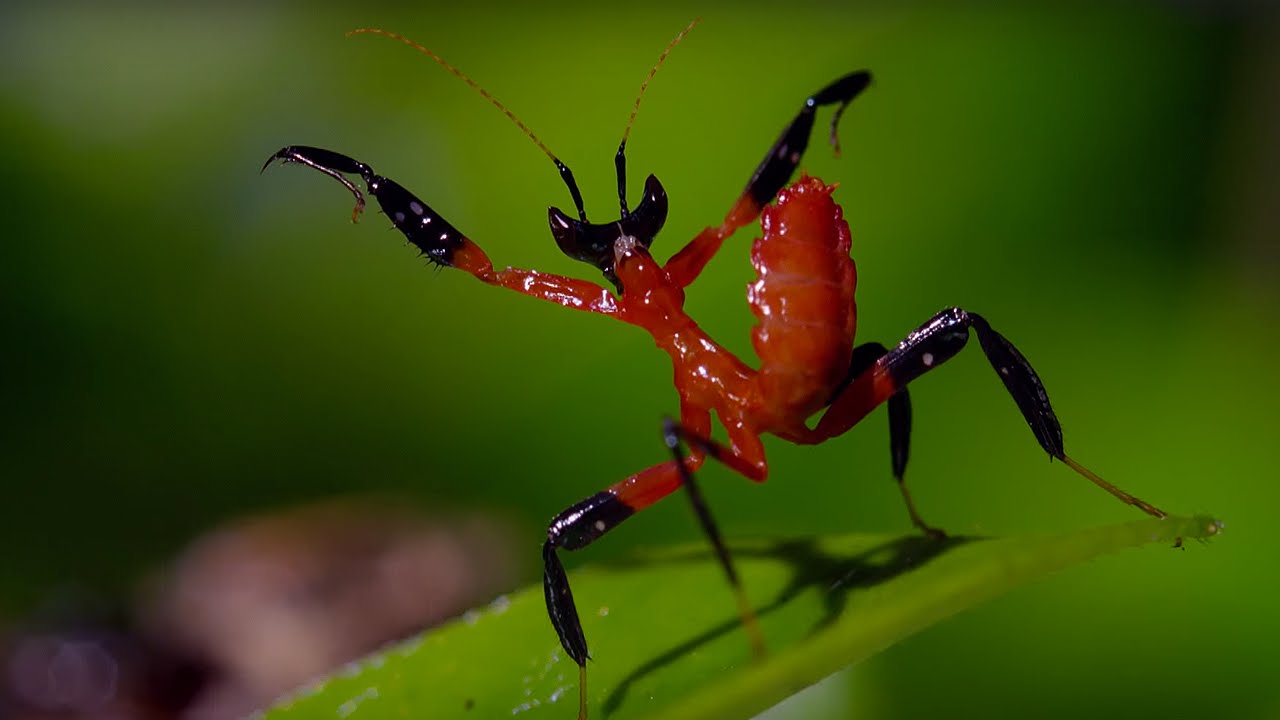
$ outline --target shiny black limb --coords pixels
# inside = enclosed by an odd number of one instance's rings
[[[956,308],[950,308],[937,314],[877,361],[877,371],[887,373],[895,389],[900,389],[926,372],[956,355],[967,343],[970,328],[975,332],[985,355],[1016,404],[1040,445],[1051,457],[1063,463],[1121,501],[1157,518],[1168,517],[1164,511],[1116,487],[1065,454],[1062,430],[1042,382],[1025,357],[1004,337],[990,326],[982,316]],[[914,521],[918,519],[902,486]],[[916,523],[928,532],[929,527]]]
[[[358,175],[397,229],[432,262],[446,266],[451,265],[453,253],[465,242],[465,236],[415,195],[394,181],[376,174],[370,166],[347,156],[332,151],[306,146],[287,146],[271,156],[263,166],[263,171],[275,161],[305,165],[336,179],[354,195],[356,202],[352,217],[354,221],[365,206],[363,193],[343,174]]]
[[[562,180],[567,187],[570,193],[580,220],[583,224],[587,222],[583,198],[572,172],[569,167],[557,158],[553,156],[553,160],[560,174]]]
[[[912,423],[912,412],[909,391],[903,385],[886,401],[888,416],[892,471],[914,525],[929,537],[945,538],[945,532],[924,522],[905,483],[905,472],[908,462]],[[855,347],[852,354],[847,378],[832,396],[832,401],[856,378],[873,367],[889,353],[883,344],[872,342]]]
[[[625,152],[626,140],[624,139],[620,144],[615,156],[615,167],[619,200],[620,205],[621,219],[625,221],[630,213],[626,196],[626,161]]]
[[[907,389],[903,388],[890,397],[887,402],[890,428],[890,444],[892,468],[895,479],[901,484],[905,484],[905,472],[908,460],[912,421],[912,412],[910,398]]]
[[[872,75],[867,71],[861,70],[842,77],[808,98],[799,113],[783,132],[759,165],[748,184],[746,191],[761,208],[770,202],[793,175],[808,144],[818,107],[836,104],[840,105],[832,118],[829,141],[839,155],[837,132],[838,123],[845,109],[859,93],[869,86]]]
[[[721,450],[718,445],[692,433],[688,433],[674,419],[666,418],[663,424],[663,438],[674,459],[689,499],[701,527],[712,544],[718,559],[731,585],[740,593],[741,584],[733,564],[732,559],[691,470],[686,466],[681,448],[681,440],[685,442],[717,460],[721,459]]]
[[[1052,457],[1059,460],[1064,458],[1063,433],[1040,378],[1020,352],[980,316],[958,308],[950,308],[941,312],[909,335],[878,362],[890,375],[895,387],[902,388],[926,372],[956,355],[966,345],[971,327],[975,332],[985,355],[1017,405],[1040,445]]]
[[[748,600],[730,553],[717,526],[692,472],[686,464],[680,447],[682,441],[694,449],[720,462],[726,462],[733,468],[733,463],[727,461],[731,450],[684,428],[671,418],[664,418],[663,437],[679,471],[682,482],[700,525],[711,543],[733,592],[744,628],[748,634],[755,656],[759,658],[765,656],[765,644],[755,613]]]
[[[584,666],[589,655],[587,646],[566,573],[556,553],[557,549],[576,550],[586,546],[632,515],[635,511],[610,492],[602,491],[570,507],[555,517],[548,528],[548,538],[543,547],[544,573],[544,593],[549,617],[565,651],[579,666]]]
[[[899,483],[903,482],[909,455],[910,438],[912,425],[911,406],[908,389],[904,386],[887,400],[890,429],[890,446],[893,474]],[[828,404],[835,401],[855,378],[872,369],[882,357],[888,354],[888,350],[883,344],[876,342],[860,344],[853,349],[846,378],[833,392]]]
[[[589,655],[585,638],[578,615],[566,572],[556,553],[556,546],[549,540],[544,543],[543,551],[544,569],[544,594],[549,617],[563,647],[566,652],[580,667],[584,666]]]

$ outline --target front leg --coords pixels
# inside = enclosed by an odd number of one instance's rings
[[[941,540],[947,536],[944,531],[925,522],[919,512],[905,481],[905,473],[908,461],[912,426],[912,412],[908,388],[904,384],[883,401],[887,404],[892,472],[913,524],[928,537]],[[872,342],[857,346],[853,350],[846,379],[832,395],[830,403],[840,402],[843,408],[862,407],[880,400],[874,395],[850,393],[846,399],[846,389],[856,380],[875,368],[889,352],[881,343]],[[849,428],[834,423],[842,416],[838,413],[831,415],[831,419],[822,431],[811,431],[806,428],[801,432],[785,434],[788,439],[801,444],[815,444],[829,439],[831,432],[839,433]],[[882,388],[882,392],[892,388]]]
[[[358,175],[393,224],[430,262],[464,271],[483,282],[568,307],[612,316],[617,312],[615,298],[606,288],[591,282],[523,269],[511,268],[496,270],[484,251],[415,195],[394,181],[376,174],[370,166],[339,153],[307,146],[288,146],[273,154],[263,166],[264,171],[273,161],[303,164],[338,180],[356,199],[351,219],[357,220],[365,205],[364,193],[344,175]]]
[[[851,73],[831,83],[807,99],[799,112],[769,150],[720,226],[707,228],[668,261],[665,269],[679,287],[686,287],[695,280],[726,239],[736,230],[752,222],[787,183],[795,171],[807,147],[815,119],[816,109],[821,106],[838,105],[831,122],[829,140],[838,156],[840,149],[837,134],[838,123],[845,109],[871,82],[871,74],[864,70]]]

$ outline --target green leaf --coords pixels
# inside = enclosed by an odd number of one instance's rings
[[[628,561],[569,571],[594,662],[588,664],[588,693],[591,718],[745,718],[929,625],[1049,573],[1119,549],[1150,543],[1170,545],[1177,539],[1205,539],[1218,533],[1222,525],[1210,517],[1151,519],[1059,535],[992,539],[960,537],[936,542],[917,536],[852,535],[734,543],[734,556],[772,654],[754,663],[731,593],[712,554],[702,545],[645,552]],[[578,671],[560,647],[545,614],[541,588],[531,586],[452,623],[353,664],[266,712],[268,720],[311,718],[557,718],[576,718]]]

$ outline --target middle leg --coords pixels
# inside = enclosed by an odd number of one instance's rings
[[[590,655],[567,575],[558,555],[559,550],[578,550],[592,543],[633,515],[669,495],[682,485],[682,474],[700,466],[704,455],[699,451],[649,468],[625,479],[573,505],[556,516],[549,525],[543,549],[544,573],[544,595],[549,618],[564,650],[579,668],[579,720],[586,719],[586,662]],[[682,404],[681,418],[684,423],[705,433],[710,431],[710,413],[704,409]]]
[[[763,640],[727,549],[693,475],[706,456],[711,456],[751,479],[761,481],[768,473],[759,436],[740,424],[726,423],[732,447],[724,447],[710,440],[710,412],[684,404],[680,424],[667,419],[663,428],[664,440],[672,454],[672,459],[636,474],[568,508],[552,520],[543,549],[545,598],[549,617],[564,649],[580,668],[580,718],[585,718],[585,667],[589,652],[566,572],[558,556],[558,550],[575,550],[585,547],[633,515],[684,486],[703,531],[708,537],[735,594],[740,613],[757,656],[764,653]],[[679,448],[682,441],[692,449],[687,457]]]
[[[971,329],[975,332],[982,350],[1016,404],[1040,445],[1050,455],[1121,501],[1157,518],[1167,517],[1162,510],[1116,487],[1065,454],[1062,429],[1039,377],[1023,355],[982,317],[958,308],[950,308],[939,313],[892,349],[879,356],[836,396],[816,428],[804,434],[799,441],[818,442],[843,434],[880,404],[888,402],[890,406],[891,437],[894,424],[894,399],[912,381],[956,355],[967,343]],[[905,468],[906,446],[901,447],[902,464]],[[905,411],[909,428],[909,404]],[[895,448],[895,473],[898,465]]]
[[[905,472],[908,460],[912,422],[911,404],[908,389],[903,385],[882,401],[887,404],[892,471],[913,525],[930,538],[941,539],[947,537],[944,531],[925,522],[919,512],[905,481]],[[844,381],[832,394],[830,403],[838,402],[853,382],[876,366],[889,352],[882,343],[872,342],[859,345],[853,349],[848,372]],[[817,444],[832,437],[821,432],[810,431],[793,435],[784,435],[787,439],[802,444]]]
[[[766,479],[768,470],[759,436],[739,423],[725,423],[730,436],[731,447],[725,447],[711,440],[706,433],[699,433],[667,419],[663,427],[664,441],[672,454],[693,509],[703,531],[711,543],[734,594],[741,620],[751,641],[754,654],[759,658],[766,654],[764,641],[755,613],[750,604],[727,547],[691,469],[684,462],[680,446],[682,441],[692,449],[720,462],[749,479],[760,483]]]

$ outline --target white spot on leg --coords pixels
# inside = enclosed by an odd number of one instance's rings
[[[606,528],[606,523],[602,520],[597,520],[594,524],[595,530],[598,532],[604,532]]]
[[[927,367],[932,367],[934,363],[934,355],[928,352],[924,352],[922,356],[922,360],[923,364]]]
[[[423,205],[416,201],[411,201],[409,205],[410,210],[416,215],[420,216],[424,214],[425,209]]]

